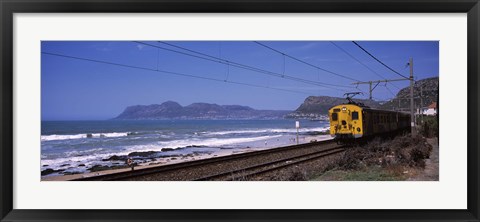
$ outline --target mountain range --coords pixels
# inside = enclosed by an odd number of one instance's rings
[[[160,104],[128,106],[120,115],[113,119],[280,119],[292,111],[276,110],[257,110],[247,106],[233,105],[223,105],[204,103],[194,103],[187,106],[182,106],[178,103],[173,101],[168,101]]]
[[[235,105],[223,105],[204,103],[194,103],[187,106],[182,106],[176,102],[168,101],[161,104],[128,106],[119,116],[114,119],[258,119],[305,118],[309,119],[322,117],[328,113],[328,109],[336,105],[342,104],[347,102],[345,98],[325,96],[309,96],[304,101],[295,111],[275,110],[257,110],[247,106]],[[426,107],[433,102],[438,102],[438,91],[439,81],[438,77],[417,80],[414,86],[415,107]],[[388,110],[408,110],[410,105],[409,94],[409,86],[401,89],[393,99],[389,101],[383,102],[365,99],[358,99],[354,98],[354,101],[360,102],[369,107]]]
[[[435,101],[438,105],[439,87],[439,77],[433,77],[416,81],[414,85],[414,107],[427,107]],[[381,105],[379,108],[389,110],[409,110],[410,104],[410,87],[405,87],[400,90],[393,99]]]
[[[305,100],[295,111],[285,116],[288,118],[315,118],[321,115],[324,115],[328,113],[328,109],[334,106],[347,102],[345,98],[322,96],[308,96]],[[416,81],[414,85],[414,99],[415,107],[426,107],[436,101],[438,105],[439,81],[439,77],[433,77]],[[364,103],[364,105],[374,108],[388,110],[399,110],[408,111],[410,106],[410,87],[406,87],[399,90],[399,91],[394,98],[388,101],[377,101],[365,99],[361,99],[353,98],[354,101]]]

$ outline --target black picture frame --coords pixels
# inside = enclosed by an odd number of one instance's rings
[[[0,47],[2,51],[0,63],[1,71],[1,97],[0,170],[0,221],[157,221],[279,221],[370,221],[374,220],[407,221],[479,221],[479,147],[478,120],[479,96],[479,24],[480,5],[478,0],[381,0],[305,0],[301,1],[289,0],[258,0],[254,1],[228,0],[140,0],[91,0],[87,1],[47,0],[0,0],[1,22],[1,36]],[[468,133],[468,209],[464,210],[29,210],[13,209],[13,115],[13,45],[13,13],[84,13],[122,13],[129,12],[144,13],[201,12],[218,13],[281,13],[305,13],[309,12],[320,13],[468,13],[468,130],[460,133]]]

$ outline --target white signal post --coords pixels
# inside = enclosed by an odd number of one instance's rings
[[[296,133],[297,146],[299,143],[299,134],[298,136],[299,132],[300,125],[299,121],[296,121],[296,125],[297,135]]]

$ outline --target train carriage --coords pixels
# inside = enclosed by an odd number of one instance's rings
[[[370,137],[377,135],[392,133],[408,130],[410,129],[410,115],[407,113],[392,111],[374,109],[355,103],[349,103],[347,104],[343,104],[332,107],[329,111],[330,127],[330,133],[336,140],[341,141],[352,140],[362,138]]]

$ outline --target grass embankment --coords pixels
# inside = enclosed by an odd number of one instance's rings
[[[403,136],[398,136],[391,140],[382,140],[378,138],[365,145],[348,148],[342,157],[330,163],[322,174],[314,176],[312,180],[331,181],[380,181],[407,180],[411,173],[425,167],[425,159],[429,158],[430,151],[432,150],[432,146],[428,144],[425,138],[419,135],[413,138],[408,134]]]

